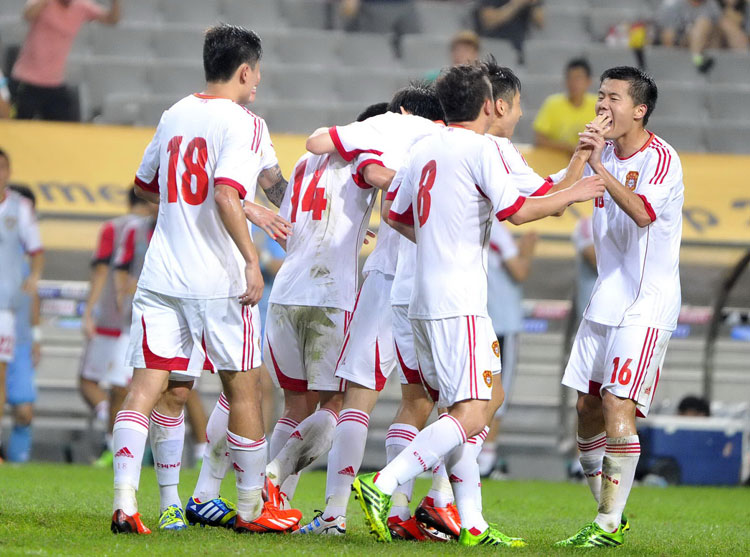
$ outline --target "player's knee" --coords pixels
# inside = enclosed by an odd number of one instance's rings
[[[14,421],[16,425],[21,426],[27,426],[31,424],[33,417],[33,407],[29,404],[18,405],[14,410]]]
[[[579,396],[576,406],[579,420],[584,421],[589,421],[602,418],[602,400],[599,398],[592,395]]]

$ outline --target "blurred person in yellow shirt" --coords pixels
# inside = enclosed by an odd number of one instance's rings
[[[534,144],[538,147],[545,147],[559,150],[570,156],[574,151],[579,139],[578,133],[584,130],[585,125],[595,116],[595,105],[597,98],[593,93],[588,92],[591,85],[591,68],[587,60],[583,58],[578,58],[568,61],[565,70],[565,82],[566,92],[552,95],[547,98],[542,105],[533,124],[535,135]]]

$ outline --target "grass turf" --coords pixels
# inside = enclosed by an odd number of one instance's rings
[[[115,536],[110,533],[112,471],[80,466],[32,464],[21,467],[5,465],[0,468],[0,555],[201,555],[243,553],[289,555],[378,555],[387,550],[389,556],[409,555],[482,554],[499,550],[490,548],[463,548],[453,544],[395,542],[386,547],[368,536],[358,504],[352,500],[349,507],[348,533],[345,538],[330,538],[268,535],[237,535],[230,531],[192,527],[188,531],[172,533],[155,532],[149,536]],[[661,488],[639,487],[633,490],[628,509],[632,529],[626,536],[625,546],[612,550],[621,555],[750,555],[750,488]],[[507,551],[528,555],[576,555],[580,550],[555,550],[550,546],[556,541],[570,535],[594,516],[595,509],[586,485],[561,483],[485,481],[483,492],[485,516],[507,534],[527,538],[528,548]],[[325,473],[316,472],[303,475],[294,503],[304,512],[303,521],[312,517],[314,509],[323,507]],[[158,496],[153,469],[144,469],[139,500],[145,523],[154,530],[158,520]],[[197,470],[185,470],[182,474],[181,496],[186,501],[197,478]],[[424,494],[428,486],[426,481],[418,480],[415,491],[417,499]],[[227,478],[223,493],[231,498],[234,494],[233,478]]]

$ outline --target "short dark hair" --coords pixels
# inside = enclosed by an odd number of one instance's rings
[[[690,395],[683,398],[678,405],[678,413],[683,414],[690,411],[706,416],[710,416],[710,403],[704,398]]]
[[[206,82],[225,82],[230,80],[241,64],[247,63],[254,69],[262,55],[261,38],[253,31],[239,26],[220,24],[206,30],[203,51],[203,61]]]
[[[383,114],[388,112],[389,104],[388,102],[373,103],[358,115],[356,121],[361,122],[371,117]]]
[[[389,104],[388,110],[392,112],[400,112],[400,107],[402,107],[411,114],[423,117],[432,121],[444,119],[443,111],[435,89],[433,84],[423,80],[414,80],[407,86],[395,92]]]
[[[9,165],[10,163],[10,158],[6,151],[4,149],[0,148],[0,157],[1,157],[5,158],[8,163]]]
[[[617,66],[604,71],[601,75],[600,80],[600,84],[607,79],[626,81],[629,83],[628,93],[635,105],[646,105],[647,109],[646,113],[643,118],[643,125],[646,126],[651,115],[655,108],[658,96],[657,86],[653,78],[645,72],[635,67],[627,66]]]
[[[570,70],[574,69],[579,68],[584,70],[588,78],[592,76],[592,70],[590,64],[587,59],[582,57],[577,57],[579,58],[574,58],[568,61],[565,68],[565,74],[567,75]]]
[[[512,106],[516,92],[521,92],[521,84],[520,80],[510,68],[501,66],[497,62],[493,54],[488,55],[483,63],[492,86],[493,100],[496,101],[501,98]]]
[[[34,208],[36,207],[36,196],[29,186],[21,185],[17,184],[13,184],[8,187],[12,190],[16,192],[25,198],[29,200]]]
[[[442,71],[435,84],[438,98],[445,114],[446,123],[474,121],[481,111],[484,101],[492,96],[491,86],[484,67],[479,65],[457,65]]]

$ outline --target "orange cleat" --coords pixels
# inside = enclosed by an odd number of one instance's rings
[[[413,541],[423,541],[427,538],[419,528],[415,517],[411,517],[404,521],[399,522],[398,517],[390,517],[388,520],[388,524],[392,539],[396,540]]]
[[[270,503],[272,507],[279,510],[284,509],[285,504],[284,499],[280,491],[280,487],[275,485],[271,480],[266,477],[262,493],[262,497],[264,501]]]
[[[115,534],[124,533],[147,534],[151,534],[151,530],[143,524],[140,514],[136,512],[134,515],[130,516],[126,514],[120,508],[113,513],[111,525],[111,531]]]
[[[415,517],[418,522],[424,524],[428,530],[433,529],[451,538],[458,539],[461,529],[460,518],[456,506],[452,503],[444,507],[436,507],[431,497],[425,497],[420,503],[415,512]],[[429,535],[429,531],[424,533]]]
[[[262,514],[252,521],[244,521],[238,513],[235,519],[233,529],[239,533],[279,533],[295,531],[298,527],[298,524],[302,517],[302,513],[298,510],[294,509],[286,510],[281,510],[273,506],[270,500],[264,503]]]

